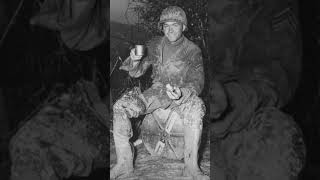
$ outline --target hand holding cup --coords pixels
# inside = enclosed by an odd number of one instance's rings
[[[142,45],[135,45],[135,48],[131,49],[130,51],[130,55],[124,62],[119,69],[122,70],[129,71],[136,67],[140,62],[140,61],[144,54],[144,46]]]
[[[130,55],[130,59],[131,57],[133,67],[135,67],[140,61],[144,54],[144,49],[143,45],[136,45],[135,48],[131,49]]]
[[[130,56],[133,61],[140,61],[144,54],[144,49],[143,45],[135,45],[135,48],[131,49]]]

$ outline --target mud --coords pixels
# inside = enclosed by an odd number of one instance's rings
[[[178,180],[192,180],[192,178],[190,177],[183,176],[183,171],[184,165],[183,160],[175,160],[163,158],[159,157],[151,156],[145,148],[143,144],[141,144],[135,147],[135,155],[134,166],[135,168],[134,173],[124,178],[119,178],[119,180]],[[210,175],[210,157],[209,140],[204,142],[199,152],[200,160],[199,164],[201,169],[206,175]],[[116,156],[114,147],[114,143],[111,139],[110,156],[110,168],[116,163]]]

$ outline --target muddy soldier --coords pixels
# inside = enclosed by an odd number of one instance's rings
[[[142,93],[135,89],[123,95],[113,106],[113,132],[117,158],[117,163],[111,170],[110,174],[111,178],[124,177],[133,172],[133,154],[129,140],[133,135],[130,118],[146,114],[142,127],[142,133],[147,137],[154,137],[156,143],[152,143],[152,140],[143,139],[144,143],[150,154],[177,159],[184,159],[185,168],[184,175],[191,176],[195,179],[209,179],[209,177],[203,174],[199,168],[198,163],[198,152],[202,130],[202,120],[205,113],[205,107],[203,102],[198,96],[202,90],[204,85],[204,77],[202,57],[201,51],[199,47],[185,37],[183,33],[187,28],[187,20],[185,12],[179,7],[171,6],[163,10],[158,25],[164,36],[154,38],[147,43],[147,57],[135,55],[135,49],[132,49],[130,55],[126,60],[120,69],[128,71],[130,76],[137,78],[144,74],[149,67],[153,66],[153,71],[152,75],[153,83],[151,87]],[[173,133],[182,134],[181,141],[172,144],[167,142],[164,138],[151,135],[159,126],[166,130],[167,136]]]

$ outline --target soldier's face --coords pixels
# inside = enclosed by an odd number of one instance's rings
[[[163,31],[165,35],[168,39],[169,41],[173,43],[177,41],[182,35],[183,30],[185,29],[184,25],[178,22],[165,22],[163,25]]]

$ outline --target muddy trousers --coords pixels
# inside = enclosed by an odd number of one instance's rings
[[[113,117],[113,132],[117,157],[117,164],[111,169],[110,178],[115,178],[123,175],[127,175],[133,171],[133,155],[129,139],[133,136],[131,123],[129,118],[138,116],[144,114],[148,114],[148,112],[152,112],[157,109],[150,109],[156,106],[149,106],[155,102],[160,102],[153,96],[148,96],[148,89],[146,94],[144,91],[144,93],[138,96],[129,93],[123,96],[114,104],[113,109],[114,114]],[[198,165],[198,152],[202,130],[202,119],[205,113],[205,107],[203,102],[198,96],[191,96],[188,100],[175,108],[174,113],[180,116],[183,121],[183,129],[185,145],[184,146],[184,155],[185,169],[184,174],[192,176],[196,179],[208,179],[208,177],[202,175]]]

